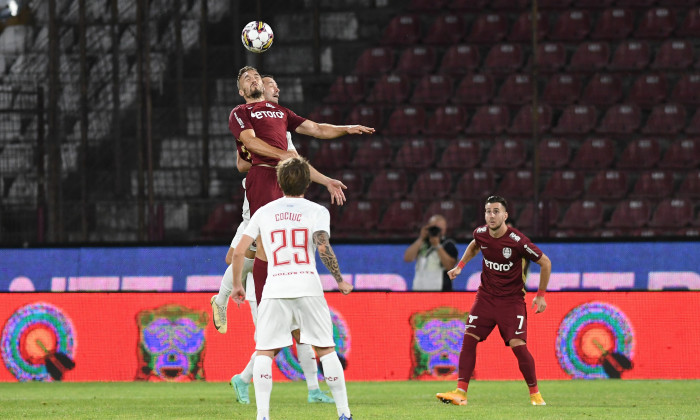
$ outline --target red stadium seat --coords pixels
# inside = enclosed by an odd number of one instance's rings
[[[673,185],[674,179],[671,173],[659,170],[641,173],[629,197],[647,198],[650,199],[660,199],[670,196],[673,191]]]
[[[558,202],[554,200],[545,200],[538,203],[537,210],[539,221],[541,227],[545,224],[550,227],[556,226],[558,220],[560,215],[560,211]],[[518,215],[517,222],[518,229],[523,230],[529,230],[533,228],[535,207],[532,201],[528,201]],[[547,203],[545,207],[545,202]]]
[[[601,203],[593,200],[586,199],[573,202],[566,211],[562,220],[558,225],[559,227],[564,228],[582,230],[588,230],[600,228],[602,226],[603,216],[603,207]]]
[[[590,35],[591,39],[600,40],[620,40],[625,39],[631,34],[634,27],[634,12],[622,8],[606,9],[601,15],[595,28]]]
[[[532,15],[531,11],[524,11],[519,15],[512,28],[508,37],[509,41],[516,42],[530,42],[532,39]],[[542,13],[538,13],[537,24],[538,41],[539,40],[543,39],[546,35],[549,29],[548,24],[548,20],[542,18]]]
[[[550,38],[554,40],[569,41],[581,41],[589,34],[592,24],[590,14],[587,10],[573,10],[560,13],[552,30],[550,33]]]
[[[625,40],[620,43],[613,55],[609,68],[615,70],[643,70],[649,64],[651,52],[648,42],[643,41],[633,40]]]
[[[350,112],[346,120],[346,124],[352,125],[353,124],[357,124],[375,128],[378,130],[383,126],[383,118],[381,108],[373,106],[360,104],[355,106]]]
[[[400,15],[395,17],[390,21],[381,38],[381,43],[386,45],[401,46],[407,46],[415,44],[421,39],[421,22],[419,17],[415,15]]]
[[[693,47],[689,40],[666,40],[659,48],[655,58],[651,65],[651,69],[678,70],[684,70],[691,66],[693,62]]]
[[[384,214],[377,228],[381,233],[398,236],[414,236],[416,231],[418,230],[422,221],[423,214],[419,205],[412,201],[404,201],[391,202]]]
[[[409,194],[409,197],[416,200],[431,200],[449,197],[452,187],[450,173],[445,171],[432,169],[423,172],[418,175]]]
[[[332,178],[337,179],[347,186],[347,190],[345,190],[346,197],[357,198],[364,196],[364,179],[359,171],[351,170],[347,170],[336,171],[332,173]]]
[[[445,217],[447,224],[447,231],[454,231],[463,227],[463,204],[453,200],[440,200],[438,201],[434,201],[426,208],[424,220],[434,215],[441,215]]]
[[[570,167],[576,169],[591,169],[600,170],[610,168],[615,157],[615,148],[611,140],[607,138],[588,138],[581,146],[576,153]]]
[[[541,196],[547,198],[561,200],[573,200],[578,198],[583,194],[584,188],[584,177],[582,173],[569,170],[563,171],[555,171],[547,182]]]
[[[335,140],[328,140],[320,141],[320,146],[312,161],[313,166],[320,170],[336,169],[340,169],[349,164],[352,149],[350,143],[344,139],[337,139]]]
[[[390,115],[388,123],[385,129],[385,134],[398,136],[405,135],[416,135],[424,130],[425,122],[425,111],[423,107],[410,105],[398,107]]]
[[[466,130],[467,134],[477,135],[482,134],[494,134],[492,135],[503,133],[509,125],[510,119],[508,108],[504,106],[494,105],[486,105],[478,108]]]
[[[465,35],[467,27],[461,15],[457,14],[447,14],[439,16],[435,19],[427,34],[424,38],[424,43],[428,44],[443,45],[458,45]]]
[[[610,55],[610,46],[605,42],[585,42],[580,44],[572,57],[568,68],[570,71],[581,72],[593,72],[602,70],[607,66]]]
[[[621,134],[631,134],[639,128],[641,121],[641,110],[634,104],[619,104],[613,106],[607,110],[597,130],[598,133]]]
[[[686,198],[670,198],[661,201],[657,207],[649,224],[650,227],[665,228],[680,228],[691,224],[694,213],[694,207],[693,202]]]
[[[510,74],[503,83],[497,97],[493,99],[495,103],[499,103],[515,105],[522,105],[531,102],[533,93],[532,88],[531,77],[526,74]]]
[[[413,11],[434,12],[438,11],[443,8],[448,4],[448,0],[411,0],[407,10]]]
[[[313,121],[318,123],[341,124],[344,122],[342,109],[338,106],[328,105],[324,105],[316,108],[309,114],[308,118]]]
[[[452,0],[447,7],[451,10],[468,11],[482,11],[490,1],[488,0]]]
[[[688,10],[686,14],[685,18],[678,30],[676,31],[676,35],[682,37],[691,38],[695,38],[700,37],[700,9],[696,7]],[[683,5],[686,7],[691,6],[688,4]]]
[[[658,162],[661,156],[660,153],[660,146],[658,140],[651,138],[641,138],[629,142],[623,152],[617,164],[617,168],[630,169],[649,169],[655,166]]]
[[[650,219],[651,215],[651,208],[650,203],[644,200],[632,199],[630,200],[625,200],[617,204],[612,214],[611,220],[605,225],[612,228],[640,228],[646,226]]]
[[[525,105],[518,111],[508,132],[512,134],[528,134],[532,133],[533,127],[533,110],[531,105]],[[541,134],[549,130],[551,126],[552,114],[552,109],[547,104],[538,106],[538,132]]]
[[[434,70],[437,63],[437,55],[434,47],[418,45],[406,48],[401,55],[397,64],[395,71],[400,74],[404,74],[416,77],[422,76],[430,73]]]
[[[458,76],[468,73],[476,69],[480,63],[480,56],[478,48],[467,45],[460,44],[449,47],[444,56],[439,69],[439,72],[445,74]]]
[[[412,170],[421,169],[432,167],[435,160],[435,149],[432,141],[421,138],[403,140],[393,161],[392,167]]]
[[[499,196],[507,197],[510,200],[519,200],[531,199],[534,191],[533,188],[532,172],[529,170],[518,170],[506,172],[497,190]]]
[[[629,93],[627,100],[640,106],[647,107],[663,102],[666,98],[668,89],[668,85],[666,77],[663,73],[656,73],[654,74],[648,74],[637,77]]]
[[[621,6],[637,8],[648,8],[658,0],[617,0],[616,3],[617,6]]]
[[[505,139],[498,139],[491,147],[487,154],[487,158],[484,163],[484,167],[496,169],[513,169],[521,167],[525,163],[527,155],[523,140],[507,138]]]
[[[540,10],[555,9],[569,9],[573,0],[538,0],[538,7]]]
[[[405,197],[408,190],[408,179],[406,173],[401,170],[390,169],[386,170],[383,170],[377,174],[371,182],[366,196],[368,199],[379,200],[390,200],[401,199]]]
[[[541,141],[538,148],[539,152],[540,166],[545,169],[560,169],[566,167],[569,161],[570,150],[569,149],[569,142],[564,139],[549,138]]]
[[[371,201],[363,201],[351,200],[345,205],[338,221],[334,228],[335,232],[342,236],[353,234],[364,236],[369,232],[373,231],[377,226],[379,221],[380,209],[379,203]]]
[[[587,9],[602,9],[610,7],[614,0],[574,0],[574,7],[578,8]]]
[[[360,102],[365,96],[366,85],[363,78],[353,75],[347,75],[345,76],[338,76],[329,90],[329,94],[324,98],[324,102],[336,104],[347,104],[348,102],[355,103]]]
[[[410,92],[410,86],[411,86],[409,77],[404,75],[390,74],[381,77],[371,90],[367,100],[368,103],[375,104],[398,104],[406,101]]]
[[[605,170],[597,173],[592,180],[586,192],[586,197],[595,199],[606,200],[618,200],[624,198],[627,194],[628,188],[628,176],[626,172],[614,170]]]
[[[231,234],[235,232],[236,227],[240,224],[242,218],[241,215],[241,208],[240,204],[228,203],[224,203],[216,206],[210,214],[201,231],[202,236],[206,238],[211,238],[231,236]]]
[[[671,100],[685,105],[700,105],[700,74],[697,73],[693,74],[683,74],[674,88],[671,96]]]
[[[696,138],[681,138],[672,143],[659,164],[659,168],[680,169],[688,169],[695,168],[700,166],[700,139]]]
[[[694,171],[687,173],[683,179],[677,193],[677,196],[691,198],[696,200],[700,199],[700,171],[694,169]]]
[[[445,75],[435,74],[424,76],[417,84],[412,96],[410,102],[416,104],[433,105],[446,104],[452,96],[452,82],[451,78]]]
[[[663,7],[659,7],[648,10],[641,20],[634,34],[635,38],[642,38],[663,39],[668,37],[674,31],[676,24],[674,10]]]
[[[654,107],[648,118],[645,127],[640,131],[645,134],[651,134],[674,135],[680,132],[685,125],[686,117],[686,112],[684,106],[677,104],[662,104]]]
[[[437,163],[437,167],[442,169],[459,170],[466,168],[472,168],[478,165],[481,160],[481,146],[479,140],[465,139],[455,139],[450,142],[445,149],[442,156]]]
[[[556,72],[565,67],[567,61],[566,48],[562,43],[557,43],[550,42],[546,43],[542,43],[537,45],[537,54],[539,62],[538,71],[545,73],[549,73]],[[529,67],[533,66],[532,60],[530,60]]]
[[[471,74],[465,76],[456,88],[456,92],[452,98],[453,103],[469,105],[479,105],[490,102],[490,101],[494,94],[494,82],[492,77],[487,74]]]
[[[470,33],[467,39],[469,43],[475,43],[492,44],[497,43],[504,39],[508,31],[508,21],[506,15],[489,13],[478,15],[473,25]]]
[[[554,106],[559,105],[569,105],[577,101],[581,93],[582,87],[581,79],[576,76],[568,74],[556,74],[551,77],[544,90],[542,98],[544,102]]]
[[[593,76],[584,90],[580,102],[584,104],[601,105],[610,105],[616,103],[621,99],[623,94],[622,81],[620,77],[616,75],[603,73],[600,73]]]
[[[492,172],[483,170],[467,170],[459,179],[455,187],[454,198],[463,201],[475,201],[480,202],[488,196],[493,194],[495,189],[495,180]]]
[[[361,142],[358,146],[357,150],[351,162],[351,167],[358,169],[367,169],[376,170],[385,168],[393,157],[393,153],[390,143],[381,138],[371,138]]]
[[[492,0],[490,3],[490,7],[495,10],[521,10],[529,5],[529,0]]]
[[[597,119],[597,111],[594,106],[578,105],[569,105],[563,112],[558,122],[557,126],[552,129],[552,132],[558,134],[587,134],[595,128]]]
[[[466,112],[463,107],[454,105],[448,105],[437,108],[433,116],[428,119],[427,125],[425,130],[426,134],[437,136],[442,136],[451,137],[462,133],[466,126]]]
[[[511,73],[517,70],[522,66],[524,56],[522,48],[519,44],[504,43],[494,45],[489,51],[484,62],[484,67],[486,71],[497,73]]]
[[[358,75],[365,76],[376,77],[380,74],[389,72],[393,68],[394,62],[394,56],[393,49],[388,47],[374,47],[364,51],[356,64],[354,73]]]
[[[684,132],[688,134],[700,134],[700,110],[698,110],[693,116],[688,124],[685,129]]]

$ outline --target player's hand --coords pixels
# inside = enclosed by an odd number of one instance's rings
[[[447,272],[448,275],[451,280],[453,280],[461,273],[462,269],[457,266]]]
[[[244,288],[242,286],[238,287],[237,288],[234,284],[234,287],[231,294],[231,297],[235,303],[239,306],[243,303],[245,302],[246,293]]]
[[[539,313],[544,312],[547,306],[544,296],[537,296],[533,299],[532,308],[536,307],[537,308],[535,313]]]
[[[347,127],[346,131],[348,135],[349,134],[354,135],[371,134],[375,133],[375,129],[373,128],[360,125],[352,125]]]
[[[422,227],[419,234],[419,238],[424,241],[427,239],[428,239],[428,226],[426,225]]]
[[[344,281],[341,281],[338,285],[339,291],[345,295],[349,294],[353,289],[353,287],[351,284]]]
[[[346,200],[345,194],[344,194],[343,190],[348,188],[341,181],[334,179],[330,178],[329,182],[326,186],[330,194],[331,198],[331,204],[336,204],[342,206]]]

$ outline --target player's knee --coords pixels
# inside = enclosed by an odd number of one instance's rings
[[[519,346],[524,345],[527,343],[521,339],[511,339],[508,344],[511,348]]]
[[[319,358],[331,353],[335,351],[335,347],[334,346],[330,347],[321,347],[313,346]]]

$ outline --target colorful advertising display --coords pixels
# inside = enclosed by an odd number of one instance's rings
[[[226,335],[218,333],[211,324],[210,293],[0,293],[0,381],[226,381],[245,366],[254,349],[254,329],[247,303],[239,308],[232,304],[228,309],[229,329]],[[540,379],[700,379],[700,336],[694,333],[700,318],[700,292],[553,292],[547,294],[548,308],[543,314],[536,314],[528,308],[528,346],[537,363],[537,374]],[[334,337],[349,380],[455,380],[466,315],[476,295],[470,292],[433,293],[354,292],[346,297],[336,292],[326,294],[334,324]],[[495,330],[477,349],[476,380],[521,380],[516,359]],[[302,376],[294,348],[279,353],[274,371],[275,380],[301,380]],[[534,295],[526,296],[528,306]]]

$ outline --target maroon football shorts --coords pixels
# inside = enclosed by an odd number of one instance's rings
[[[246,196],[249,202],[251,217],[261,207],[270,202],[282,197],[283,193],[277,181],[276,169],[271,167],[261,166],[252,166],[246,177]]]
[[[497,324],[502,338],[507,347],[509,340],[517,338],[527,342],[527,318],[526,305],[523,297],[519,296],[497,297],[484,293],[478,292],[476,298],[466,321],[465,333],[470,333],[479,337],[480,341],[484,341],[488,336]]]

